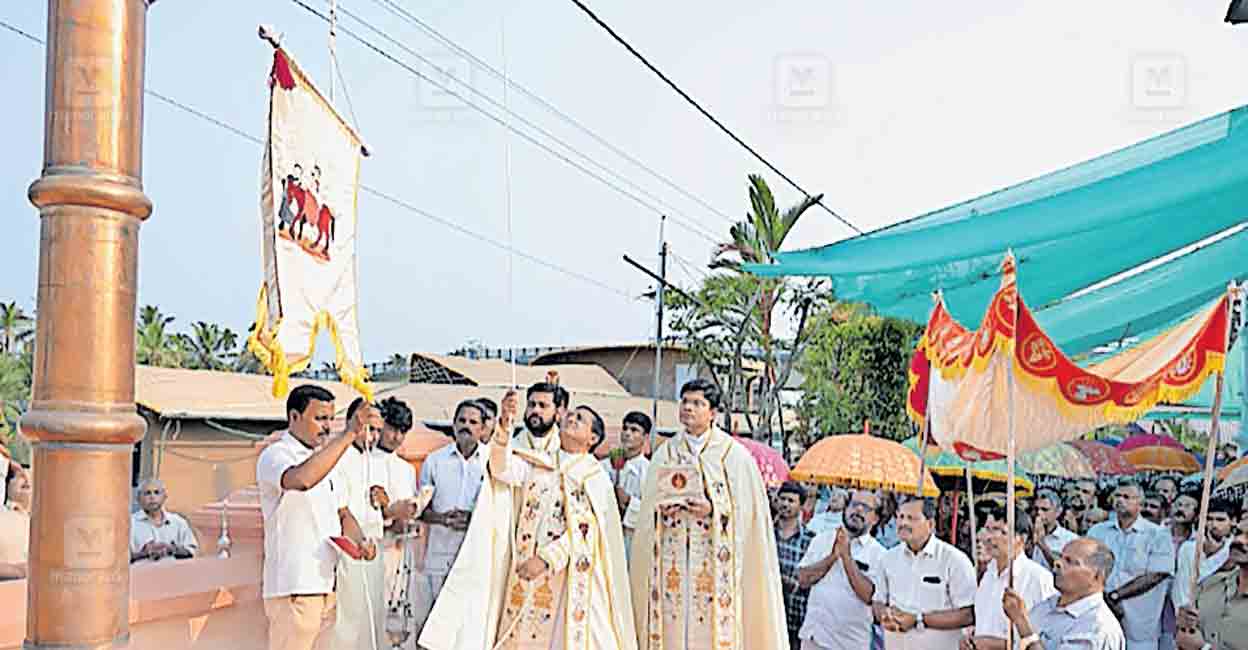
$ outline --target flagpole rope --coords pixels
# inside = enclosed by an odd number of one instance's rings
[[[508,248],[507,265],[508,315],[515,323],[514,288],[514,256],[511,251],[514,245],[512,211],[512,169],[510,127],[508,117],[511,113],[509,107],[509,82],[506,42],[506,24],[507,4],[503,3],[500,13],[500,45],[503,74],[502,78],[503,86],[504,164],[505,207],[506,231]],[[509,335],[509,352],[511,372],[511,387],[515,387],[517,383],[517,372],[515,354],[515,339]]]
[[[589,167],[503,119],[498,115],[469,100],[465,93],[472,94],[498,108],[503,108],[500,102],[465,82],[456,80],[467,92],[461,92],[417,69],[351,29],[339,27],[339,31],[378,55],[403,69],[423,82],[442,91],[541,150],[605,185],[658,216],[682,213],[669,209],[662,209],[654,204],[664,202],[615,171],[559,138],[549,131],[516,113],[510,113],[511,118],[585,160]],[[342,10],[343,14],[353,19],[389,43],[428,66],[438,69],[434,62],[348,10]],[[689,220],[673,218],[673,222],[683,229],[713,244],[719,243],[716,237]],[[296,5],[323,20],[329,20],[326,15],[303,0],[290,0]],[[628,189],[608,179],[603,174],[613,177]],[[598,168],[602,174],[588,167]]]

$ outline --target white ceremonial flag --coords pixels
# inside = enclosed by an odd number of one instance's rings
[[[269,128],[263,163],[261,191],[262,247],[265,278],[257,306],[256,326],[249,339],[249,347],[274,376],[274,395],[280,397],[289,391],[289,375],[306,370],[313,356],[318,335],[328,333],[335,349],[335,360],[340,379],[371,399],[372,393],[362,361],[359,337],[356,245],[358,184],[363,143],[283,49],[276,47],[270,79]]]

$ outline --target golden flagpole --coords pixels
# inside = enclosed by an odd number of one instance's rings
[[[139,228],[153,208],[141,185],[145,37],[148,0],[49,0],[43,172],[29,189],[29,199],[38,208],[41,224],[32,407],[21,419],[22,430],[34,443],[34,496],[29,563],[25,648],[109,648],[127,643],[129,635],[129,517],[132,445],[144,436],[145,424],[135,408],[135,321]]]

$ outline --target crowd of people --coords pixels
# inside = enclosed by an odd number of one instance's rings
[[[850,490],[793,482],[767,489],[749,452],[713,425],[720,397],[714,385],[696,379],[681,389],[681,432],[660,434],[644,412],[624,415],[618,449],[600,462],[594,454],[606,439],[605,422],[590,406],[571,406],[571,396],[555,382],[538,383],[497,403],[487,397],[460,402],[450,424],[452,443],[430,454],[418,473],[396,453],[413,425],[412,411],[398,399],[351,402],[342,431],[334,428],[335,396],[319,386],[299,386],[287,397],[288,426],[260,455],[256,467],[266,536],[262,591],[271,649],[396,647],[434,650],[586,648],[857,650],[1059,650],[1239,650],[1248,648],[1248,516],[1240,500],[1216,494],[1205,507],[1204,538],[1198,539],[1201,497],[1174,478],[1072,481],[1017,499],[1012,518],[1003,499],[989,494],[951,518],[952,503],[869,489]],[[139,484],[129,543],[132,563],[194,557],[199,546],[187,520],[165,509],[165,485],[152,478]],[[11,534],[29,529],[30,477],[19,465],[8,463],[0,529],[0,579],[25,577],[28,540]]]
[[[1208,504],[1204,538],[1197,540],[1200,492],[1180,491],[1180,482],[1164,475],[1146,486],[1132,478],[1099,487],[1096,481],[1072,481],[1061,492],[1043,488],[1030,498],[1017,500],[1012,530],[1003,501],[984,497],[960,521],[976,521],[977,531],[963,524],[954,536],[948,512],[939,518],[935,499],[910,499],[895,507],[893,495],[867,490],[847,492],[786,482],[772,500],[792,649],[813,650],[876,648],[974,650],[1007,648],[1011,632],[1018,648],[1065,648],[1187,650],[1248,648],[1248,519],[1238,498],[1214,497]],[[1203,553],[1198,575],[1195,558],[1198,543]]]

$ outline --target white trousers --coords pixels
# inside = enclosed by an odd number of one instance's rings
[[[380,556],[371,561],[340,559],[337,569],[337,613],[330,646],[331,650],[387,650],[389,646],[385,632],[386,603],[384,594],[385,584],[385,561]]]

